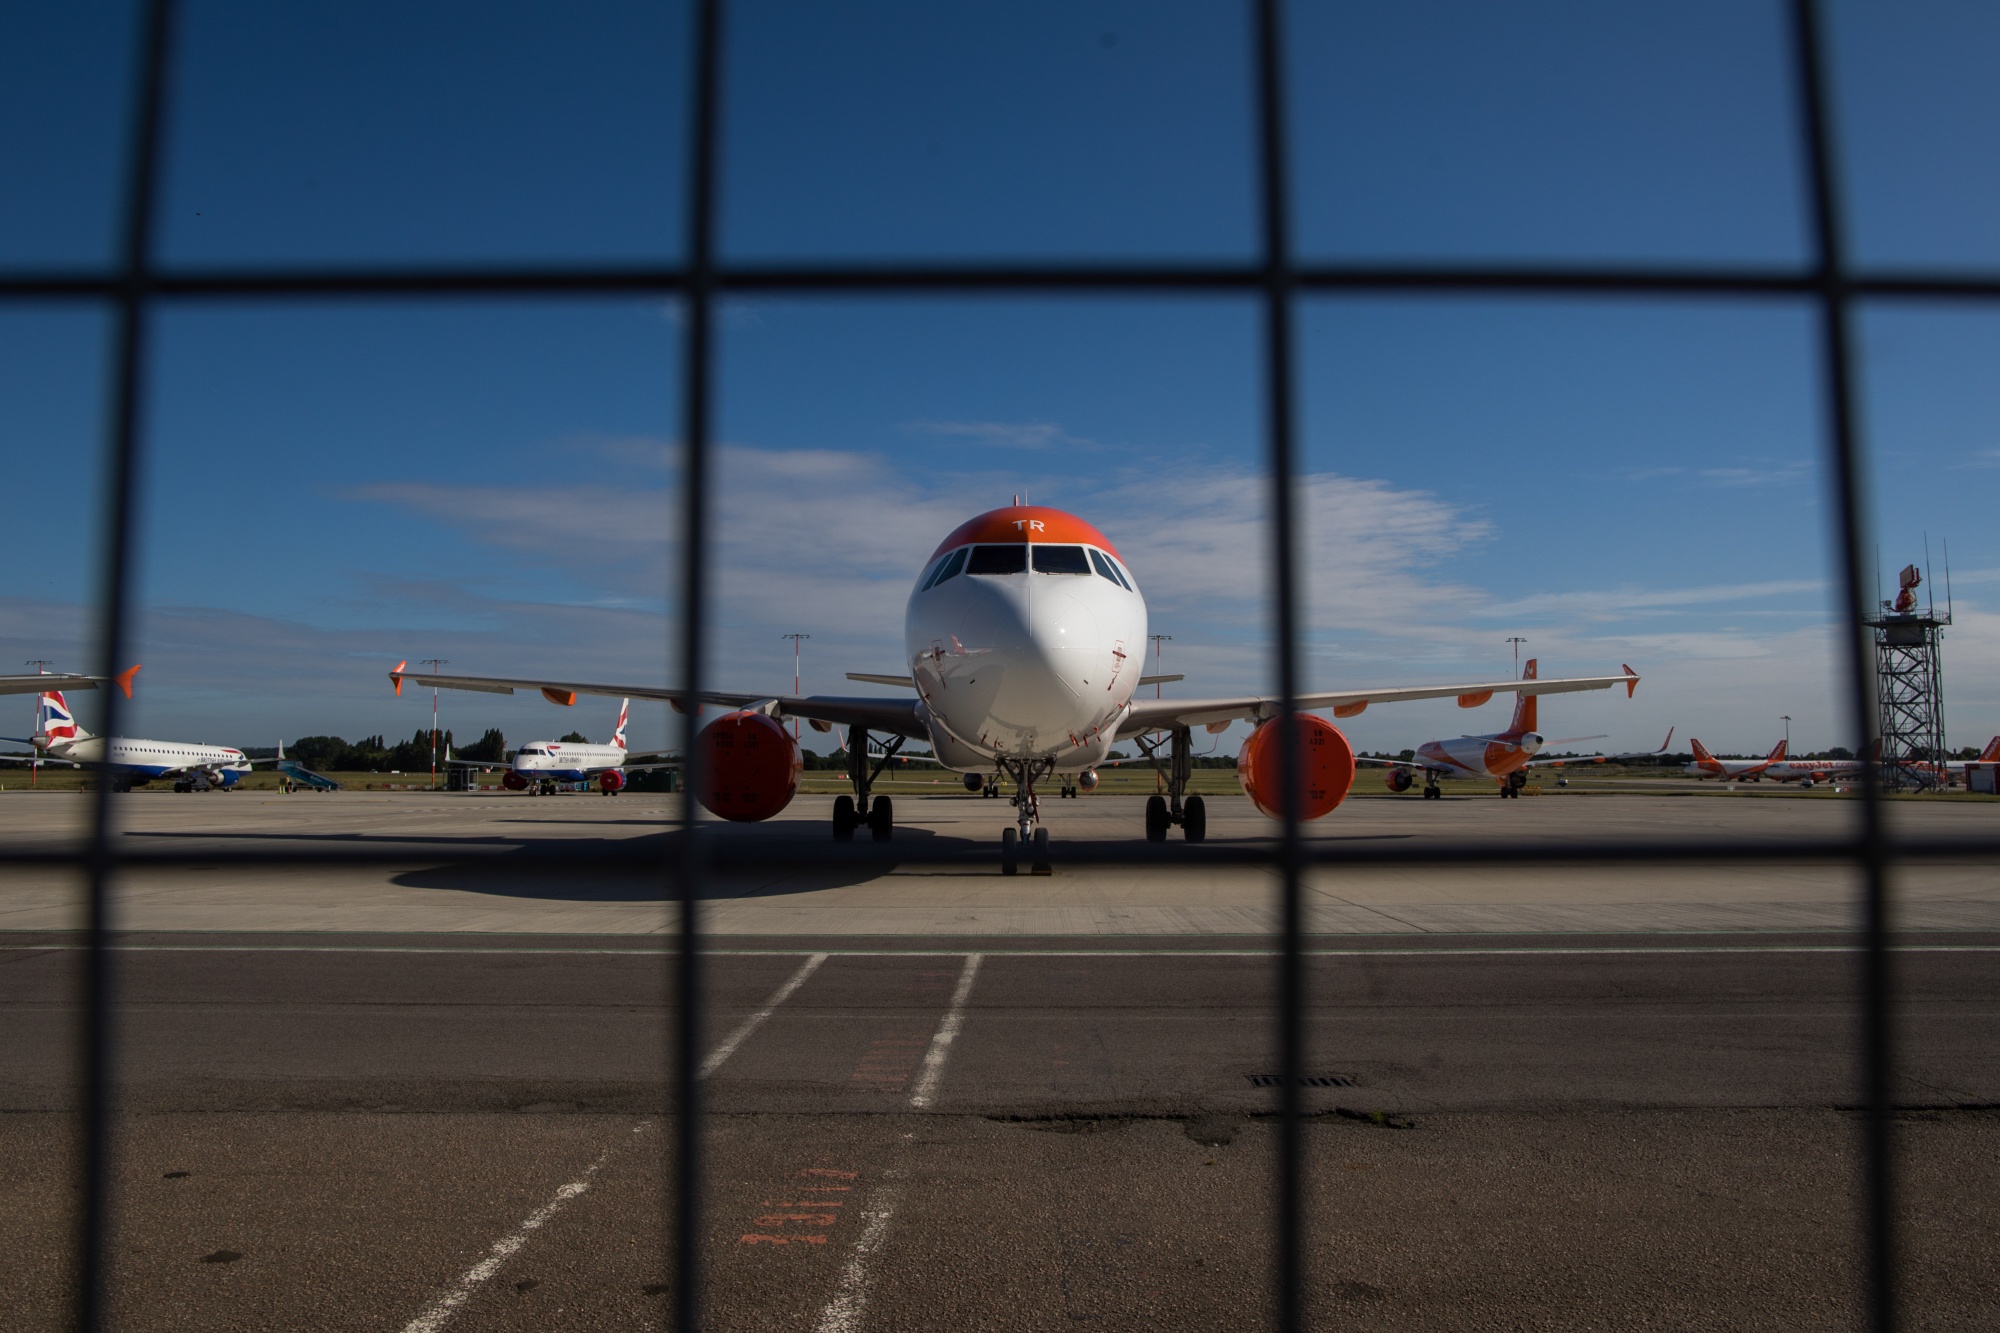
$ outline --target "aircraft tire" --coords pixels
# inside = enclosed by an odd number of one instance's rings
[[[1162,796],[1156,794],[1147,800],[1145,819],[1146,837],[1149,842],[1165,842],[1170,824],[1170,818],[1166,801]]]
[[[850,795],[842,794],[836,798],[833,809],[832,822],[833,836],[836,841],[851,841],[857,821],[854,798]]]
[[[1197,843],[1205,841],[1206,827],[1205,802],[1201,796],[1192,796],[1187,801],[1184,808],[1183,827],[1186,842]]]
[[[1052,867],[1049,855],[1049,841],[1048,830],[1044,827],[1037,827],[1033,832],[1031,844],[1031,872],[1038,875],[1047,875],[1052,873]]]
[[[874,840],[878,842],[885,842],[891,840],[893,833],[893,804],[887,795],[875,797],[867,822]]]
[[[1017,829],[1011,826],[1003,829],[1001,857],[1001,868],[1003,875],[1013,876],[1019,873],[1019,838]]]

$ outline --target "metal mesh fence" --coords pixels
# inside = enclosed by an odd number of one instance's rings
[[[1673,296],[1700,301],[1783,300],[1809,306],[1816,320],[1841,632],[1837,637],[1849,732],[1863,738],[1875,730],[1872,645],[1864,626],[1865,527],[1852,328],[1857,303],[1877,299],[1986,303],[2000,298],[2000,280],[1976,274],[1857,275],[1846,260],[1821,15],[1813,0],[1793,0],[1789,13],[1792,66],[1814,256],[1803,269],[1296,263],[1290,238],[1282,4],[1252,3],[1256,170],[1261,254],[1253,264],[910,264],[727,266],[717,260],[717,172],[726,5],[708,0],[696,6],[685,264],[667,267],[162,269],[155,245],[166,95],[174,66],[175,4],[154,0],[145,7],[120,256],[113,273],[0,273],[0,298],[14,303],[85,299],[114,308],[117,334],[109,390],[109,489],[103,517],[98,639],[105,676],[120,668],[133,638],[136,478],[144,460],[153,317],[164,306],[221,299],[278,301],[395,295],[654,293],[677,298],[686,308],[683,412],[685,456],[679,686],[698,696],[710,619],[714,337],[719,299],[742,293],[1239,293],[1260,301],[1275,679],[1287,721],[1299,689],[1294,324],[1300,296],[1315,293]],[[1278,967],[1278,1156],[1271,1192],[1279,1327],[1302,1326],[1302,1078],[1305,928],[1300,881],[1310,865],[1680,862],[1711,860],[1807,861],[1851,867],[1861,887],[1860,1024],[1852,1039],[1858,1104],[1863,1108],[1865,1188],[1859,1193],[1871,1326],[1894,1327],[1897,1306],[1890,1140],[1891,1002],[1888,873],[1895,859],[2000,858],[2000,839],[1892,842],[1877,773],[1864,770],[1855,831],[1845,840],[1580,843],[1555,849],[1502,844],[1408,849],[1365,844],[1307,846],[1294,808],[1269,848],[1211,848],[1212,861],[1274,865],[1283,885]],[[118,1002],[111,882],[122,864],[171,864],[172,855],[124,856],[115,843],[111,784],[98,783],[91,836],[77,853],[0,849],[9,864],[77,864],[88,886],[79,1056],[84,1075],[76,1311],[80,1329],[103,1327],[110,1203],[108,1181]],[[710,846],[691,802],[685,829],[669,841],[668,859],[605,847],[601,864],[658,868],[679,906],[672,1059],[678,1184],[671,1209],[678,1327],[699,1327],[702,1289],[697,1240],[702,1225],[701,936],[696,911],[705,877],[730,869],[810,859],[798,850]],[[1137,844],[1127,851],[1078,848],[1081,859],[1147,865],[1160,854]],[[205,851],[204,859],[277,866],[305,854]],[[360,865],[387,857],[358,848],[313,850],[310,860]],[[106,691],[104,731],[118,735],[119,695]],[[1298,771],[1293,728],[1281,725],[1286,771]],[[689,787],[699,785],[700,747],[685,745]]]

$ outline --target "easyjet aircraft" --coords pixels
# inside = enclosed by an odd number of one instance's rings
[[[1107,538],[1089,523],[1053,508],[1015,505],[975,516],[946,537],[920,571],[905,612],[905,673],[852,677],[909,689],[911,697],[786,697],[704,690],[694,702],[730,710],[701,730],[704,807],[725,820],[767,820],[791,802],[801,768],[800,749],[778,719],[800,717],[822,732],[845,725],[854,793],[836,798],[833,836],[846,840],[864,822],[878,841],[892,836],[891,799],[870,796],[871,783],[906,740],[927,740],[937,762],[965,774],[968,789],[978,789],[989,772],[1014,784],[1015,824],[1002,832],[1002,869],[1013,874],[1024,843],[1038,872],[1048,868],[1047,831],[1039,822],[1038,783],[1092,772],[1119,739],[1150,738],[1168,788],[1146,805],[1146,837],[1161,842],[1176,823],[1191,842],[1205,838],[1205,803],[1186,792],[1192,768],[1192,730],[1219,733],[1239,719],[1258,724],[1239,751],[1238,778],[1258,809],[1278,817],[1284,806],[1273,726],[1280,702],[1267,696],[1151,700],[1135,697],[1148,630],[1146,606],[1133,573]],[[1354,690],[1299,696],[1296,706],[1351,718],[1372,704],[1457,696],[1462,707],[1479,706],[1499,692],[1530,696],[1633,685],[1630,671],[1618,676]],[[1340,803],[1355,776],[1352,746],[1332,723],[1303,711],[1297,716],[1301,817],[1319,819]],[[532,688],[564,706],[584,694],[664,699],[679,710],[690,702],[680,689],[557,679],[512,679],[408,673],[398,664],[392,682],[503,693]],[[880,764],[870,752],[870,732],[889,738]]]
[[[1415,760],[1361,758],[1356,762],[1387,766],[1386,785],[1391,792],[1407,792],[1420,774],[1426,781],[1421,795],[1426,799],[1441,799],[1440,778],[1449,776],[1495,779],[1500,796],[1518,798],[1526,783],[1527,769],[1545,764],[1601,762],[1663,752],[1659,751],[1544,761],[1536,757],[1548,746],[1601,738],[1581,737],[1550,741],[1539,734],[1537,696],[1525,693],[1518,695],[1510,727],[1498,733],[1428,741],[1417,749]],[[1538,676],[1538,660],[1531,658],[1525,665],[1522,681],[1533,682]],[[1639,680],[1627,664],[1628,698]]]
[[[1693,761],[1684,767],[1686,772],[1699,778],[1721,778],[1725,780],[1759,780],[1775,766],[1785,762],[1788,744],[1782,739],[1763,760],[1723,760],[1715,758],[1698,739],[1690,739]]]

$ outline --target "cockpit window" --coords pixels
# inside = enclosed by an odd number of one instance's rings
[[[1088,576],[1091,571],[1082,546],[1036,544],[1032,548],[1033,567],[1036,572],[1051,574],[1070,574]]]
[[[1005,575],[1025,572],[1027,568],[1027,546],[1019,544],[1009,545],[981,545],[972,548],[966,572],[972,575]]]
[[[1089,557],[1099,575],[1130,591],[1130,587],[1120,575],[1116,567],[1105,555],[1094,549],[1088,549]]]
[[[934,587],[954,577],[962,571],[971,548],[960,548],[941,562],[924,586],[924,590]]]

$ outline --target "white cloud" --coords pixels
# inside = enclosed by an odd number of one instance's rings
[[[1057,448],[1097,448],[1099,442],[1072,434],[1053,423],[1042,421],[1017,422],[917,420],[905,424],[904,429],[915,434],[965,438],[987,446],[1034,450]]]

